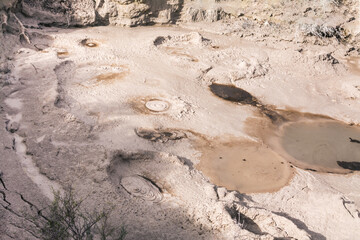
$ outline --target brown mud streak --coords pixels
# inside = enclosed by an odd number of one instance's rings
[[[213,83],[210,87],[211,92],[217,96],[225,100],[246,105],[250,105],[256,107],[259,111],[270,119],[272,123],[279,125],[280,124],[287,121],[287,119],[281,115],[275,110],[271,109],[270,107],[263,104],[255,97],[248,92],[240,88],[230,85],[219,84]]]
[[[127,76],[129,73],[128,71],[124,71],[124,72],[117,73],[113,73],[113,72],[101,74],[96,76],[95,78],[97,83],[103,83],[108,84],[112,83],[116,80],[120,80]]]
[[[111,84],[115,82],[123,79],[130,74],[130,69],[125,65],[119,65],[116,67],[120,67],[126,69],[122,72],[113,72],[100,74],[91,79],[90,82],[95,82],[95,83],[89,86],[86,85],[82,83],[75,83],[75,85],[78,85],[85,88],[97,87],[98,86],[101,84]],[[113,64],[112,67],[114,67]]]
[[[67,51],[59,51],[58,50],[57,55],[59,58],[63,58],[69,56],[69,52]]]
[[[166,51],[168,54],[187,58],[191,61],[194,62],[199,62],[199,60],[198,59],[194,57],[189,54],[183,52],[182,49],[174,47],[165,47]]]
[[[264,115],[274,124],[278,126],[284,123],[289,122],[297,121],[304,118],[311,119],[333,119],[330,117],[325,115],[308,113],[304,113],[299,111],[295,109],[288,108],[283,110],[281,109],[276,109],[274,106],[262,104],[257,98],[253,96],[248,92],[240,88],[230,85],[218,84],[214,83],[209,87],[212,93],[221,98],[225,100],[246,105],[250,105],[255,107]]]

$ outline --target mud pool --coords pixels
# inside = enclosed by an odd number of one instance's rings
[[[346,173],[356,169],[356,163],[360,161],[360,146],[359,142],[360,136],[360,131],[359,127],[347,125],[345,124],[333,121],[310,121],[306,122],[299,122],[284,125],[281,130],[281,136],[279,140],[279,144],[275,147],[286,158],[296,165],[302,168],[324,172]]]
[[[204,174],[210,178],[212,182],[219,186],[223,186],[232,190],[237,190],[242,193],[269,192],[277,190],[286,185],[293,175],[293,170],[290,164],[282,157],[268,147],[257,144],[245,142],[232,142],[234,141],[217,144],[204,148],[202,157],[198,167]]]

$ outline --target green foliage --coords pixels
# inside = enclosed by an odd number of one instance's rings
[[[54,199],[50,206],[47,207],[45,212],[37,212],[37,215],[32,217],[32,223],[37,226],[40,238],[46,240],[91,240],[95,237],[104,240],[124,240],[126,233],[124,227],[118,229],[110,225],[108,220],[111,210],[94,211],[90,212],[82,208],[83,200],[78,200],[75,195],[73,190],[70,186],[63,195],[58,192],[54,192]]]

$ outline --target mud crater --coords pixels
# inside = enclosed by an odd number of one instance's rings
[[[137,128],[136,130],[135,128],[135,133],[140,137],[150,141],[155,142],[165,143],[169,141],[174,141],[179,140],[185,138],[187,138],[187,134],[183,131],[175,129],[153,129]]]
[[[155,161],[156,153],[148,151],[144,151],[133,153],[129,153],[121,151],[115,151],[112,155],[111,162],[107,169],[108,174],[112,183],[113,184],[118,187],[122,187],[127,193],[135,197],[151,202],[160,202],[163,198],[163,192],[161,188],[151,179],[145,174],[144,167],[151,161]]]
[[[83,46],[91,48],[95,48],[99,46],[100,45],[99,42],[96,41],[91,39],[84,39],[80,41],[80,44]]]
[[[139,112],[146,114],[165,114],[169,109],[170,111],[172,104],[171,106],[170,102],[160,97],[154,97],[148,96],[150,97],[136,98],[131,100],[130,102],[133,108]]]
[[[164,100],[156,99],[151,99],[145,102],[145,108],[151,111],[152,112],[163,112],[167,111],[170,107],[170,103]]]

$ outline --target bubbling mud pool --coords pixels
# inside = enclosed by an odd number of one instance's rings
[[[351,126],[334,121],[305,121],[286,124],[280,129],[280,134],[272,145],[276,151],[295,165],[305,169],[323,172],[344,173],[352,172],[350,170],[360,170],[360,128],[355,126]]]
[[[236,190],[243,193],[269,192],[278,190],[289,182],[293,175],[293,170],[290,164],[279,155],[268,147],[255,143],[231,141],[233,142],[218,143],[211,146],[207,146],[203,148],[200,162],[197,166],[214,184],[225,187],[230,190]]]

